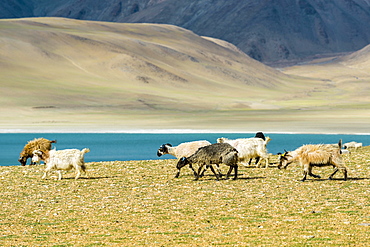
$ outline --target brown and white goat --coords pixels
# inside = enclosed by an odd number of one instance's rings
[[[43,138],[39,138],[30,141],[26,144],[20,154],[20,158],[17,160],[22,164],[20,165],[25,166],[28,158],[32,158],[33,154],[34,151],[39,150],[43,151],[47,151],[51,150],[52,146],[52,143],[56,143],[58,141],[54,140],[50,141],[50,140]],[[31,159],[31,163],[29,164],[34,164]]]
[[[280,161],[278,167],[280,169],[285,169],[290,164],[298,161],[301,165],[303,169],[303,177],[301,181],[305,181],[307,176],[308,175],[317,178],[321,177],[312,173],[313,166],[314,167],[333,166],[334,170],[332,174],[329,177],[330,180],[340,169],[344,176],[344,180],[348,179],[347,178],[347,170],[345,166],[341,156],[341,152],[342,140],[339,140],[338,147],[334,147],[331,145],[305,145],[299,148],[294,151],[288,152],[286,151],[284,154],[280,155]]]

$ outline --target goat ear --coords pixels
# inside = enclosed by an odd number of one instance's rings
[[[341,149],[342,145],[342,139],[340,139],[338,143],[339,148]]]
[[[164,144],[171,147],[173,146],[169,143],[166,143],[168,144]]]

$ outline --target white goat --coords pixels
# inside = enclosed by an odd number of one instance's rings
[[[174,147],[170,144],[169,143],[161,145],[157,152],[157,156],[159,157],[163,155],[168,154],[172,155],[178,159],[182,158],[183,157],[188,157],[195,153],[199,148],[206,146],[211,145],[211,143],[205,140],[200,140],[202,141],[195,141],[182,143],[177,146]],[[178,178],[180,174],[180,169],[182,168],[178,168],[178,172],[176,173],[175,178]],[[190,165],[190,167],[193,171],[195,176],[196,172],[195,169]]]
[[[353,142],[350,142],[343,144],[344,149],[354,148],[356,150],[358,150],[356,149],[362,147],[362,143],[360,143],[352,141]]]
[[[342,154],[351,154],[351,152],[347,149],[341,149],[340,152]]]
[[[86,167],[84,161],[84,154],[90,152],[90,149],[86,148],[81,151],[77,149],[54,150],[47,151],[35,150],[33,153],[32,162],[38,162],[42,160],[46,163],[46,168],[42,179],[45,179],[48,173],[52,170],[57,170],[58,176],[58,180],[61,180],[62,178],[61,170],[71,170],[73,167],[76,171],[76,175],[75,179],[79,179],[82,170],[86,175]]]
[[[261,163],[261,159],[264,160],[266,169],[268,166],[268,155],[266,147],[267,143],[271,140],[269,137],[266,137],[266,141],[260,138],[254,138],[243,138],[232,140],[225,138],[218,138],[217,141],[219,143],[228,143],[235,148],[238,152],[238,162],[242,163],[246,167],[250,160],[251,159],[260,157],[261,158],[258,162],[257,167],[259,167]]]
[[[330,180],[336,174],[338,170],[341,170],[344,176],[344,180],[348,179],[347,178],[347,170],[342,159],[341,154],[341,140],[340,140],[337,147],[333,147],[333,145],[323,145],[325,144],[317,145],[305,145],[295,150],[290,152],[286,152],[280,156],[280,162],[278,166],[279,169],[283,168],[284,169],[290,164],[294,162],[299,161],[303,169],[303,177],[301,181],[305,181],[308,174],[309,175],[316,178],[320,178],[320,176],[312,173],[312,168],[314,167],[333,166],[334,171],[329,177]]]

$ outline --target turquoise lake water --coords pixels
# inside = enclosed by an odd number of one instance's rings
[[[202,133],[180,134],[155,134],[99,133],[47,133],[43,134],[21,133],[8,133],[4,134],[0,134],[0,145],[1,151],[0,162],[0,166],[20,165],[18,161],[19,155],[26,143],[31,140],[42,137],[52,140],[57,140],[57,143],[52,145],[58,150],[72,148],[82,149],[86,147],[90,148],[91,152],[85,155],[85,162],[114,161],[169,159],[175,158],[169,155],[165,155],[159,158],[156,154],[158,147],[165,143],[169,143],[175,146],[183,142],[199,140],[207,140],[214,144],[217,138],[222,137],[226,137],[231,139],[240,138],[247,138],[254,137],[255,133],[244,133],[240,134],[234,133]],[[343,143],[353,141],[362,142],[364,146],[370,145],[370,135],[346,135],[340,134],[336,135],[332,134],[328,135],[316,134],[275,134],[263,133],[272,139],[267,146],[268,152],[274,154],[288,150],[293,150],[305,144],[321,144],[338,143],[339,139],[343,139]]]

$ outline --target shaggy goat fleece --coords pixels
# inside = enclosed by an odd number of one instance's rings
[[[34,151],[38,150],[45,151],[51,150],[52,146],[52,143],[56,143],[56,139],[51,141],[47,139],[43,138],[39,138],[30,141],[26,144],[20,154],[20,157],[18,161],[22,164],[22,166],[26,165],[27,160],[28,158],[32,158],[33,154],[33,150]]]
[[[219,143],[228,143],[235,148],[238,152],[238,161],[243,164],[245,165],[249,164],[250,160],[254,158],[260,158],[265,161],[265,168],[269,167],[268,166],[268,155],[267,151],[266,146],[271,139],[268,137],[266,137],[265,140],[261,138],[241,138],[232,140],[225,138],[218,138],[217,141]],[[259,159],[257,165],[259,167],[261,163],[262,163],[260,159]]]
[[[347,169],[344,164],[340,150],[341,150],[341,140],[337,148],[332,145],[326,145],[322,144],[318,145],[305,145],[299,148],[294,151],[289,152],[285,152],[280,158],[280,163],[278,168],[286,168],[290,164],[298,161],[301,165],[303,169],[303,176],[302,181],[306,180],[307,175],[317,178],[321,177],[312,173],[312,168],[314,167],[333,166],[334,170],[332,174],[329,177],[330,180],[336,174],[338,170],[342,171],[345,181],[347,178]]]
[[[204,167],[210,167],[212,171],[215,175],[218,180],[220,176],[214,171],[213,164],[218,165],[222,163],[230,167],[229,171],[226,177],[227,179],[233,169],[235,170],[235,174],[234,179],[238,178],[237,177],[237,171],[238,167],[237,165],[238,155],[237,157],[238,151],[228,143],[216,143],[198,149],[194,154],[189,157],[184,157],[177,162],[177,168],[180,169],[186,165],[192,166],[194,164],[199,164],[198,172],[194,175],[196,175],[196,180],[198,180],[201,173],[201,171]]]
[[[58,176],[58,180],[61,180],[62,177],[61,170],[65,170],[67,171],[73,168],[76,170],[76,175],[75,179],[79,179],[81,172],[86,172],[86,167],[84,161],[84,155],[91,151],[87,148],[82,149],[84,150],[73,149],[57,150],[59,151],[53,150],[43,152],[39,150],[35,151],[32,160],[36,162],[41,160],[45,161],[46,165],[45,171],[42,179],[46,178],[48,173],[53,170],[57,170]]]

